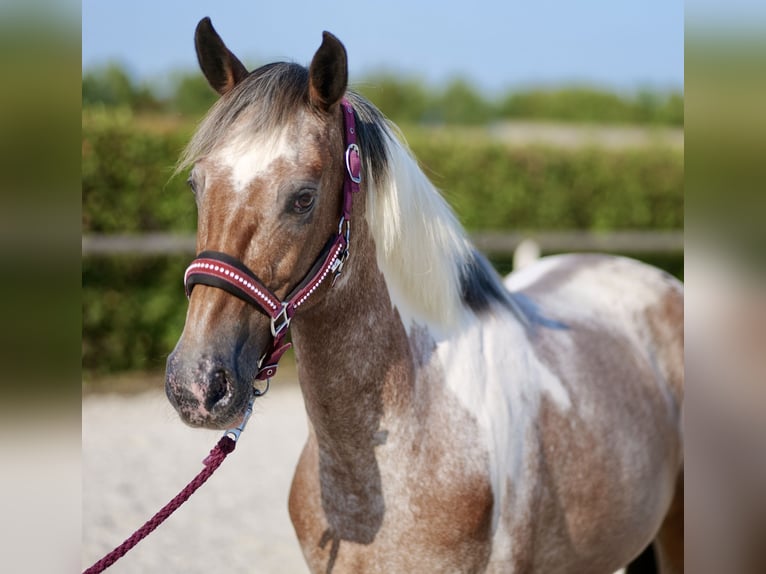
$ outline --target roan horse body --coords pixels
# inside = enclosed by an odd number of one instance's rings
[[[205,118],[180,164],[194,166],[190,178],[199,213],[197,249],[224,252],[244,262],[272,292],[283,298],[308,273],[326,241],[337,229],[345,166],[340,100],[345,96],[354,107],[363,167],[362,191],[354,196],[349,259],[335,285],[325,282],[291,321],[300,383],[309,420],[309,435],[297,466],[289,500],[290,515],[310,570],[317,572],[473,572],[610,573],[623,567],[653,543],[663,572],[682,572],[682,451],[680,429],[683,377],[682,285],[663,272],[631,260],[593,255],[549,257],[502,281],[471,245],[444,201],[374,106],[348,90],[344,47],[327,32],[308,70],[295,64],[272,64],[249,73],[204,19],[198,26],[195,43],[203,72],[222,97]],[[198,284],[192,293],[184,332],[168,361],[166,390],[182,418],[191,425],[224,428],[242,417],[261,358],[271,339],[268,317],[222,289]]]

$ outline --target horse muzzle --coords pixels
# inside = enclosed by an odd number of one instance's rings
[[[178,348],[169,357],[167,362],[165,388],[167,397],[185,423],[191,426],[218,429],[227,428],[240,421],[254,392],[252,382],[244,380],[237,372],[237,368],[223,360],[210,356],[199,356],[195,360],[183,355],[183,351]]]

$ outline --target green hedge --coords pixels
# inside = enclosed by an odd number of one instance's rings
[[[511,119],[542,119],[551,121],[684,126],[684,96],[681,90],[641,90],[634,92],[616,92],[585,84],[571,84],[539,89],[524,87],[491,94],[482,91],[465,78],[455,78],[444,84],[430,84],[415,76],[382,72],[364,76],[353,82],[352,87],[373,101],[393,121],[438,124],[480,125],[487,122]],[[136,82],[123,66],[112,64],[86,70],[82,79],[83,106],[126,106],[134,110],[184,114],[190,117],[197,117],[205,113],[218,97],[200,72],[170,71],[161,91],[152,83]]]
[[[416,132],[407,139],[430,179],[442,190],[467,228],[471,230],[541,230],[577,229],[594,230],[645,229],[678,229],[683,227],[683,151],[664,148],[642,148],[616,151],[600,148],[554,149],[542,147],[512,147],[496,142],[474,142],[467,145],[452,137],[425,132]]]
[[[167,131],[136,126],[137,119],[126,109],[116,113],[92,111],[83,116],[82,167],[82,225],[84,233],[117,233],[159,231],[190,231],[196,227],[196,213],[193,198],[186,185],[184,177],[172,177],[175,164],[191,133],[191,128]]]
[[[181,333],[185,318],[187,303],[182,283],[183,273],[190,258],[186,256],[176,257],[136,257],[120,256],[87,258],[82,263],[83,299],[82,322],[82,365],[85,375],[130,370],[154,370],[164,368],[165,360]]]
[[[594,149],[572,150],[510,147],[475,137],[456,139],[453,131],[407,130],[408,141],[433,181],[442,189],[467,227],[473,230],[499,229],[518,230],[553,229],[677,229],[683,226],[683,151],[651,148],[629,151]],[[193,231],[196,219],[194,202],[182,176],[170,179],[177,158],[193,127],[185,125],[168,129],[125,112],[121,114],[89,113],[83,116],[82,174],[82,220],[84,233],[116,233],[158,231]],[[189,257],[92,257],[83,260],[83,330],[82,363],[85,375],[139,369],[161,369],[182,328],[187,304],[180,281]],[[666,268],[677,272],[680,262],[672,260]]]
[[[680,228],[683,224],[683,151],[663,148],[642,148],[633,150],[565,149],[514,147],[474,136],[462,138],[460,131],[412,129],[407,131],[407,138],[425,170],[453,205],[464,224],[470,229],[589,229],[594,230]],[[88,114],[83,124],[82,195],[83,232],[193,231],[195,226],[195,207],[182,175],[171,179],[174,164],[192,128],[170,131],[135,128],[127,111],[122,117]]]

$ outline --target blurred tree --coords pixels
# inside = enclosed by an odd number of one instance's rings
[[[678,92],[672,92],[669,96],[660,110],[660,114],[658,119],[659,123],[680,126],[684,126],[684,95]]]
[[[500,113],[503,117],[510,118],[543,119],[571,121],[614,122],[629,121],[629,103],[616,94],[585,87],[574,87],[555,90],[530,90],[510,93],[500,103]]]
[[[171,99],[169,103],[169,107],[178,112],[184,115],[193,116],[203,116],[218,98],[216,92],[211,88],[202,74],[195,72],[193,73],[188,73],[177,76],[173,82],[174,86]]]
[[[379,109],[388,117],[398,123],[429,123],[434,120],[433,111],[434,99],[431,93],[422,82],[414,78],[398,76],[391,73],[382,73],[368,77],[354,87],[359,93],[374,102]]]
[[[661,106],[660,95],[645,89],[639,91],[635,100],[635,110],[636,120],[640,123],[652,123],[656,121],[658,116],[658,112]]]
[[[496,98],[488,98],[465,79],[455,78],[442,90],[425,84],[417,78],[385,72],[368,77],[355,85],[355,89],[376,104],[387,117],[400,124],[440,124],[475,125],[503,119],[521,119],[578,122],[650,124],[684,126],[684,97],[682,91],[667,92],[645,89],[633,95],[617,93],[588,86],[530,89],[509,92]],[[126,106],[136,111],[171,111],[185,116],[201,117],[218,98],[200,73],[179,73],[172,77],[168,97],[160,97],[156,88],[136,84],[120,64],[112,64],[84,73],[82,81],[82,105]]]
[[[546,89],[528,90],[510,93],[503,98],[499,105],[499,115],[505,118],[541,119],[580,122],[605,123],[636,123],[640,124],[657,123],[672,125],[683,125],[683,96],[677,92],[666,93],[650,90],[642,90],[636,96],[632,97],[590,87],[573,87],[560,89]]]
[[[482,124],[492,119],[495,114],[494,106],[489,102],[475,89],[466,80],[458,78],[451,81],[439,99],[437,106],[440,110],[440,116],[446,124]]]
[[[147,85],[136,86],[124,68],[118,64],[112,63],[104,67],[85,73],[82,80],[82,101],[85,106],[89,105],[100,104],[107,106],[125,106],[137,110],[156,110],[161,108],[162,104]]]

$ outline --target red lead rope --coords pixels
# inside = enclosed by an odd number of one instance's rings
[[[116,562],[161,524],[176,510],[198,489],[204,484],[223,462],[227,455],[233,451],[240,436],[252,415],[255,397],[261,395],[254,391],[239,426],[226,430],[223,436],[203,461],[205,467],[183,490],[126,540],[112,551],[83,572],[83,574],[99,574]]]
[[[229,436],[224,435],[203,462],[205,466],[201,472],[177,495],[142,526],[120,545],[83,572],[83,574],[97,574],[102,572],[117,561],[160,525],[176,510],[199,488],[204,484],[223,462],[227,455],[233,451],[237,442]]]

